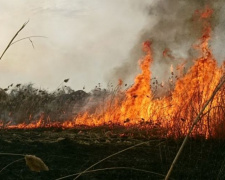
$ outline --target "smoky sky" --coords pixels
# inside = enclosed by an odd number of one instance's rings
[[[172,55],[178,59],[186,59],[191,61],[192,56],[196,56],[196,52],[191,47],[201,35],[201,28],[200,23],[191,20],[193,14],[196,9],[201,9],[208,3],[215,9],[214,14],[212,19],[213,29],[211,45],[215,56],[220,63],[224,58],[223,43],[225,42],[224,29],[225,23],[223,13],[225,9],[222,0],[218,1],[186,0],[139,0],[141,1],[133,0],[63,0],[0,0],[0,19],[1,23],[0,34],[0,51],[2,52],[21,25],[29,19],[29,22],[23,31],[18,35],[17,39],[29,36],[36,35],[45,36],[49,38],[32,38],[34,49],[29,40],[22,41],[11,46],[0,62],[0,88],[5,88],[12,83],[32,83],[37,87],[52,90],[56,89],[66,78],[70,78],[69,82],[66,84],[76,90],[84,88],[88,91],[92,89],[101,82],[101,87],[106,87],[109,82],[116,82],[120,78],[131,85],[134,78],[140,70],[138,66],[138,61],[143,55],[141,48],[141,44],[147,40],[152,40],[154,63],[152,69],[154,76],[165,77],[171,63],[177,64],[182,60],[173,62],[170,58],[163,58],[162,53],[165,48],[169,48]]]
[[[209,0],[166,0],[160,0],[150,5],[146,5],[145,11],[149,12],[147,14],[149,22],[140,32],[136,42],[131,49],[129,54],[122,64],[111,71],[108,75],[109,78],[114,77],[123,79],[126,82],[132,82],[135,75],[139,72],[139,68],[137,68],[137,61],[144,55],[142,51],[141,45],[144,41],[149,40],[152,42],[153,57],[154,61],[152,67],[153,76],[154,76],[162,80],[167,80],[171,64],[175,66],[186,61],[186,66],[190,66],[193,62],[193,58],[198,57],[198,51],[192,47],[194,44],[198,43],[198,39],[201,37],[202,29],[202,21],[194,21],[193,16],[196,10],[202,10],[207,6],[212,7],[214,12],[212,17],[209,19],[212,26],[212,37],[210,43],[213,53],[219,64],[224,60],[225,54],[223,50],[223,45],[225,38],[224,30],[225,28],[225,19],[223,15],[224,9],[224,2],[220,0],[211,1]],[[166,49],[170,49],[170,54],[175,58],[164,57],[162,52]],[[152,19],[156,22],[152,25]]]
[[[67,84],[76,90],[81,89],[85,86],[85,90],[93,89],[99,83],[103,86],[107,86],[108,80],[105,81],[105,75],[115,67],[120,65],[127,56],[131,48],[135,42],[141,29],[146,25],[147,17],[145,9],[146,5],[150,5],[153,1],[145,0],[141,1],[131,0],[110,0],[108,1],[102,0],[34,0],[34,1],[26,0],[0,0],[0,19],[1,23],[0,34],[0,51],[2,52],[21,25],[28,20],[30,21],[16,39],[34,35],[39,35],[49,37],[47,38],[32,38],[34,49],[29,40],[21,41],[10,47],[4,57],[0,62],[0,87],[4,88],[13,83],[32,83],[37,87],[53,90],[57,88],[65,78],[71,78]]]

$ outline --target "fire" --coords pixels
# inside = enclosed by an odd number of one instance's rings
[[[151,73],[149,69],[153,60],[151,54],[151,42],[145,42],[143,46],[147,56],[140,60],[140,67],[142,71],[135,79],[134,85],[126,91],[126,97],[121,104],[115,103],[114,112],[110,107],[101,118],[99,115],[90,115],[89,121],[87,114],[83,117],[76,119],[76,124],[82,124],[88,120],[90,125],[101,125],[110,121],[124,125],[134,125],[142,123],[148,124],[160,124],[160,127],[168,130],[167,134],[177,136],[186,134],[193,120],[201,109],[212,93],[219,81],[223,73],[222,68],[218,68],[216,61],[213,57],[211,50],[209,48],[209,42],[211,30],[210,24],[206,21],[211,16],[212,10],[207,7],[200,15],[201,19],[206,19],[204,22],[203,34],[200,40],[200,44],[195,48],[198,48],[200,52],[200,57],[196,59],[194,64],[186,75],[177,80],[175,87],[170,96],[159,99],[154,99],[152,93],[150,85]],[[207,137],[215,135],[216,131],[211,128],[217,128],[218,122],[213,121],[217,115],[216,109],[213,110],[213,107],[217,107],[221,104],[222,91],[215,98],[213,102],[205,111],[206,115],[202,117],[201,121],[195,133]],[[173,73],[173,67],[171,64],[171,73]],[[224,119],[221,117],[216,117],[219,118]]]
[[[122,80],[119,80],[118,88],[116,94],[113,96],[109,96],[105,103],[96,108],[95,112],[90,113],[88,111],[81,113],[72,120],[69,120],[62,123],[50,122],[47,125],[42,123],[45,121],[41,119],[33,124],[26,125],[22,124],[16,125],[17,128],[36,128],[45,126],[69,128],[79,125],[96,126],[115,124],[129,127],[130,126],[138,126],[146,128],[160,128],[165,131],[166,136],[180,137],[186,134],[194,119],[200,111],[204,104],[209,98],[224,73],[224,68],[218,66],[209,47],[209,43],[211,32],[211,28],[209,19],[214,11],[207,6],[203,11],[196,11],[196,13],[203,23],[203,30],[201,38],[199,40],[199,44],[194,47],[199,50],[200,54],[198,58],[194,60],[194,64],[185,75],[180,76],[176,81],[174,89],[166,96],[158,98],[154,97],[150,84],[151,78],[151,73],[150,68],[153,61],[151,47],[151,42],[147,41],[143,43],[143,49],[146,54],[139,62],[141,73],[136,76],[134,83],[131,87],[124,92],[121,87],[123,83]],[[200,135],[206,138],[211,137],[219,137],[225,128],[224,109],[224,98],[225,88],[219,91],[211,103],[206,109],[201,119],[192,135]],[[163,55],[171,57],[170,52],[167,48],[163,53]],[[171,65],[171,73],[174,74],[174,69]],[[16,126],[10,126],[9,124],[8,128],[13,128]],[[184,68],[184,64],[181,64],[180,67]],[[165,87],[163,82],[161,88]]]

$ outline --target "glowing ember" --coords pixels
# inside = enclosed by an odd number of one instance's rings
[[[119,80],[118,88],[115,95],[107,97],[105,102],[97,107],[94,113],[88,111],[81,113],[72,120],[69,120],[62,123],[52,122],[44,123],[43,119],[29,125],[21,124],[15,126],[9,125],[6,127],[11,128],[22,128],[53,127],[71,128],[77,125],[98,126],[103,125],[118,124],[124,126],[138,126],[146,128],[160,128],[165,131],[164,135],[168,136],[179,137],[186,134],[194,119],[210,96],[217,85],[224,72],[224,67],[218,67],[216,62],[209,47],[209,42],[211,30],[209,19],[213,12],[214,11],[207,6],[204,11],[197,11],[195,12],[202,21],[203,23],[203,29],[202,36],[199,40],[201,41],[196,47],[200,52],[200,56],[195,60],[194,64],[184,77],[180,71],[180,77],[176,82],[175,86],[172,92],[167,96],[159,98],[155,98],[150,85],[151,77],[150,67],[153,60],[152,58],[151,43],[147,41],[143,43],[143,49],[146,53],[145,57],[139,61],[139,65],[142,71],[135,79],[133,86],[126,90],[125,93],[121,90],[122,80]],[[223,99],[225,91],[224,88],[219,91],[210,105],[206,109],[199,123],[193,132],[193,136],[198,135],[206,137],[216,137],[221,136],[225,127],[224,108],[224,103]],[[170,53],[170,49],[166,49],[162,54],[171,58],[175,58]],[[186,62],[177,67],[182,72]],[[174,71],[173,67],[171,65],[171,72],[173,76]],[[163,88],[164,84],[162,82],[161,87]]]

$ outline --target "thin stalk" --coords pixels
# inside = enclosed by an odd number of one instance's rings
[[[192,126],[190,127],[189,131],[184,140],[182,144],[173,161],[167,174],[165,178],[165,180],[168,180],[173,169],[173,168],[177,161],[186,143],[188,139],[188,138],[193,130],[194,127],[198,122],[205,109],[211,101],[212,101],[216,94],[218,92],[225,82],[225,75],[223,76],[222,76],[220,81],[219,83],[214,90],[211,96],[205,104],[193,122]]]
[[[4,155],[17,156],[21,156],[25,157],[25,155],[21,154],[9,153],[0,153],[0,155]]]
[[[165,175],[158,173],[142,169],[135,168],[129,167],[112,167],[108,168],[104,168],[92,170],[86,171],[84,174],[95,172],[103,171],[108,170],[114,170],[123,169],[137,171],[148,173],[156,175],[163,177],[165,177]],[[60,180],[75,176],[80,174],[81,173],[77,173],[75,174],[70,175],[60,178],[59,178],[55,180]]]
[[[9,42],[7,46],[0,57],[0,61],[1,60],[5,53],[11,45],[13,41],[20,32],[27,24],[29,21],[29,20],[22,25],[22,26],[13,37],[10,42]]]
[[[14,161],[10,163],[4,167],[0,170],[0,173],[5,169],[11,165],[22,160],[24,160],[24,158],[20,158],[20,159]]]
[[[143,142],[130,147],[122,150],[120,151],[110,155],[111,156],[108,156],[105,158],[92,165],[83,171],[84,172],[79,173],[79,174],[74,180],[78,179],[82,174],[86,173],[86,171],[90,170],[90,169],[98,164],[99,164],[104,161],[110,158],[123,152],[133,148],[144,144],[149,143],[149,141],[145,142]]]
[[[11,46],[16,43],[23,40],[33,38],[48,38],[45,36],[27,36],[29,37],[25,37],[15,41],[9,45]]]

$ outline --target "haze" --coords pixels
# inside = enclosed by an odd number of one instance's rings
[[[209,0],[172,0],[168,1],[162,0],[155,1],[151,0],[82,0],[10,0],[0,0],[0,20],[1,24],[0,33],[0,53],[4,50],[8,43],[22,24],[28,20],[30,21],[25,28],[16,39],[34,35],[46,36],[49,38],[32,38],[34,50],[29,40],[20,41],[11,47],[0,62],[0,88],[4,88],[13,83],[15,84],[20,83],[25,84],[32,83],[37,87],[51,90],[55,90],[65,78],[71,78],[67,84],[75,90],[82,89],[84,86],[86,91],[91,91],[99,82],[104,89],[109,82],[117,83],[119,78],[123,79],[125,83],[132,84],[134,78],[137,74],[139,70],[138,65],[138,61],[143,55],[141,48],[142,42],[150,39],[153,43],[153,56],[154,60],[152,70],[154,76],[161,80],[167,80],[170,75],[170,64],[176,65],[182,63],[183,60],[187,60],[190,66],[198,55],[191,45],[196,44],[202,33],[202,21],[193,22],[193,15],[196,9],[202,9],[207,5],[213,8],[214,12],[210,21],[212,25],[212,38],[210,44],[215,57],[220,64],[224,61],[225,53],[223,49],[223,44],[225,40],[224,28],[225,20],[224,15],[225,6],[222,0],[213,1]],[[162,52],[167,48],[171,49],[171,53],[176,57],[174,62],[169,58],[163,57]]]
[[[0,34],[0,51],[2,52],[5,48],[18,29],[29,19],[29,23],[16,39],[34,35],[46,36],[49,38],[32,38],[34,50],[29,40],[20,41],[11,47],[0,62],[0,87],[4,88],[13,83],[15,84],[20,83],[24,84],[28,83],[32,83],[37,87],[52,90],[56,89],[61,82],[67,78],[71,78],[67,85],[71,86],[75,90],[82,89],[84,85],[87,90],[93,89],[99,82],[105,87],[110,80],[106,80],[105,76],[115,67],[120,65],[127,56],[134,43],[137,41],[138,35],[147,22],[148,18],[146,9],[146,5],[151,3],[151,1],[144,1],[126,0],[122,1],[118,0],[112,0],[108,1],[100,0],[76,0],[72,1],[60,0],[1,0],[0,5],[0,19],[1,23]]]

